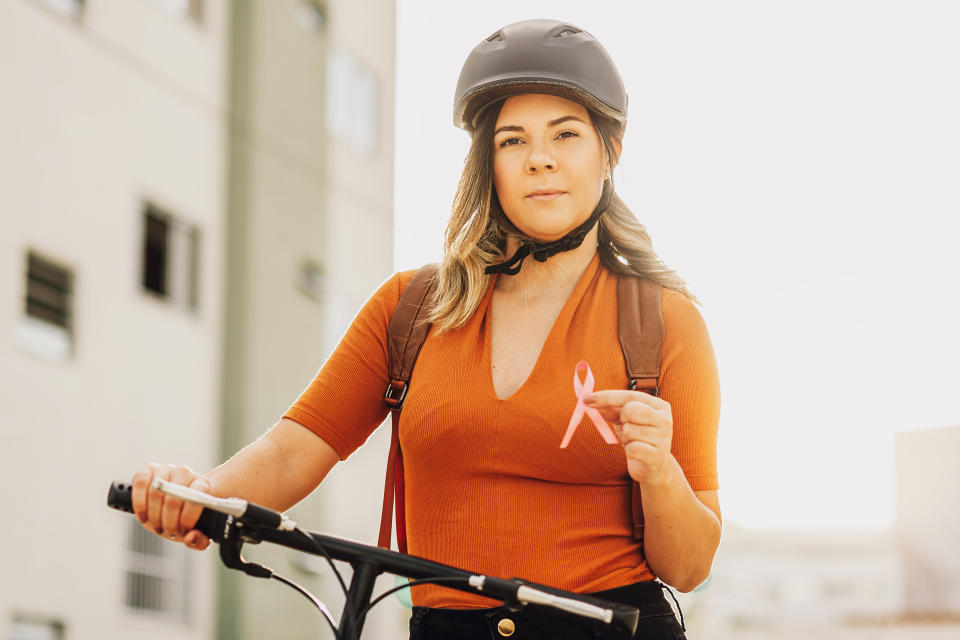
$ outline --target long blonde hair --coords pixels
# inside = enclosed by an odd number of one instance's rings
[[[533,240],[511,230],[507,231],[500,219],[502,212],[494,203],[493,172],[493,130],[503,102],[486,109],[474,130],[472,141],[455,194],[450,218],[445,231],[444,252],[429,316],[436,332],[440,333],[463,326],[474,313],[485,295],[491,276],[484,273],[486,267],[504,260],[508,234],[526,243]],[[649,233],[615,192],[607,209],[600,217],[598,225],[598,253],[601,261],[610,271],[649,279],[678,292],[695,302],[699,302],[676,272],[666,266],[653,250]],[[605,141],[622,138],[622,125],[589,109],[593,124]],[[608,143],[611,154],[615,153]]]

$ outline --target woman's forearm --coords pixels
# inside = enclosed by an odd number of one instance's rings
[[[660,483],[653,485],[641,485],[641,495],[644,517],[644,551],[649,567],[657,577],[682,592],[688,592],[703,582],[709,575],[721,535],[721,522],[717,515],[699,499],[691,488],[675,458],[669,457],[669,471]]]
[[[289,420],[283,420],[262,436],[242,449],[225,462],[206,474],[211,484],[212,494],[223,497],[239,497],[276,510],[285,511],[307,496],[318,484],[339,459],[335,451],[323,440],[300,425]]]

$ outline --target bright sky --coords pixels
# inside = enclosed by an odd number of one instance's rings
[[[567,20],[597,36],[617,63],[631,99],[623,159],[615,175],[618,192],[646,226],[661,257],[684,278],[701,301],[720,366],[723,400],[719,450],[721,501],[727,521],[751,527],[817,529],[884,528],[894,522],[894,432],[960,424],[960,68],[960,5],[952,1],[813,0],[780,4],[763,0],[722,2],[502,1],[398,0],[396,268],[407,269],[440,259],[443,229],[469,141],[452,123],[452,100],[461,64],[475,44],[504,25],[536,16]]]

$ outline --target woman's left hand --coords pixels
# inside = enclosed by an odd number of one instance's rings
[[[617,435],[624,447],[629,476],[641,485],[655,485],[666,479],[668,475],[673,429],[671,406],[667,401],[643,392],[628,390],[605,390],[591,393],[583,400],[587,406],[597,409],[606,421],[612,424]]]

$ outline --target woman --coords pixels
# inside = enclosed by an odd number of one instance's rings
[[[715,361],[706,328],[682,281],[659,261],[644,230],[614,192],[612,180],[626,121],[626,92],[604,48],[589,34],[566,23],[533,19],[506,27],[477,45],[464,65],[457,91],[454,121],[474,137],[445,238],[445,253],[431,310],[432,328],[420,352],[403,409],[399,442],[404,453],[406,524],[409,553],[495,575],[513,576],[637,605],[643,614],[636,638],[683,637],[659,581],[688,592],[707,578],[721,533],[715,464],[719,395]],[[200,509],[147,489],[154,475],[215,494],[238,496],[284,511],[310,493],[338,460],[347,458],[385,418],[382,392],[387,383],[386,327],[412,272],[395,274],[370,298],[313,382],[272,430],[203,477],[184,467],[151,465],[134,475],[133,507],[146,528],[200,550],[210,543],[193,527]],[[585,625],[508,611],[485,598],[426,584],[414,588],[411,638],[501,637],[546,638],[602,637]],[[617,330],[617,273],[647,278],[662,285],[663,339],[658,396],[629,390]],[[642,539],[635,539],[630,501],[634,482],[640,487],[644,523]],[[570,420],[580,398],[586,412],[599,412],[596,428]],[[586,361],[593,384],[578,377],[579,397],[571,386],[571,375]],[[617,435],[604,433],[606,420]]]

